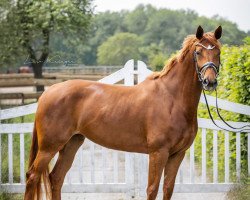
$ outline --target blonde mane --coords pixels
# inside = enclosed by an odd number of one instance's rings
[[[163,67],[162,71],[158,72],[154,72],[153,74],[148,77],[151,79],[156,79],[161,77],[167,75],[170,70],[178,63],[182,63],[189,52],[191,51],[193,52],[196,44],[205,40],[209,41],[210,43],[218,48],[222,47],[221,46],[220,42],[215,39],[214,34],[215,33],[209,32],[204,34],[202,39],[200,40],[197,39],[195,35],[190,35],[185,38],[184,41],[182,45],[182,49],[174,56],[168,60],[167,64]]]

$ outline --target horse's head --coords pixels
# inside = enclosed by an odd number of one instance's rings
[[[204,90],[214,90],[217,86],[217,77],[219,73],[220,59],[220,46],[218,41],[217,40],[221,38],[222,32],[222,27],[220,26],[216,29],[214,33],[205,33],[204,35],[204,32],[201,26],[199,26],[196,33],[196,37],[199,41],[195,44],[194,59],[199,80],[201,81]]]

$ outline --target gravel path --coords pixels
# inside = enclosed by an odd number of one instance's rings
[[[124,194],[106,194],[100,193],[100,194],[80,193],[76,194],[70,193],[65,193],[63,194],[62,195],[62,200],[128,200]],[[223,193],[174,193],[172,199],[170,200],[226,200],[226,195]],[[145,200],[145,197],[141,197],[139,198],[135,198],[130,200]],[[156,199],[158,200],[162,200],[161,195]]]

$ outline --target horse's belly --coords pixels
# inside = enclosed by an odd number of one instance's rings
[[[100,131],[93,131],[83,132],[83,135],[87,138],[95,143],[105,147],[108,148],[123,151],[131,152],[144,153],[148,153],[148,149],[146,139],[145,139],[137,134],[132,132],[126,132],[117,130],[116,132],[103,130],[102,131],[98,130]]]

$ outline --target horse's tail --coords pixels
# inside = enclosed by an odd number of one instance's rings
[[[40,200],[42,196],[41,183],[41,177],[43,180],[45,190],[46,198],[47,200],[51,199],[51,186],[49,176],[49,166],[47,166],[46,170],[43,172],[42,173],[40,177],[36,187],[34,196],[35,196],[37,200]],[[34,125],[33,134],[31,147],[30,151],[29,164],[29,171],[32,170],[34,162],[36,158],[38,151],[38,142],[37,135],[36,122],[35,120]]]

